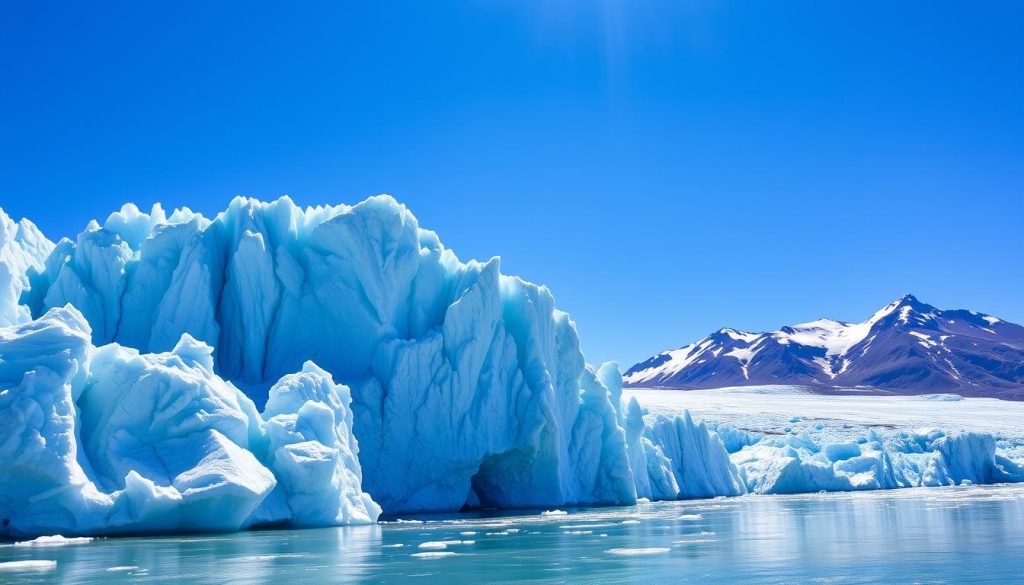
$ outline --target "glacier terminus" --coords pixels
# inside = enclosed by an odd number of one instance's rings
[[[869,430],[854,438],[794,431],[764,434],[623,398],[623,378],[616,364],[587,365],[575,324],[547,288],[501,273],[499,259],[462,262],[393,197],[376,195],[357,204],[300,208],[286,197],[269,203],[240,197],[212,219],[186,209],[141,211],[130,204],[70,239],[51,242],[28,220],[15,221],[0,211],[0,469],[0,535],[7,537],[228,530],[265,526],[317,526],[372,523],[385,513],[635,504],[640,499],[655,500],[1024,481],[1024,437],[952,428]]]

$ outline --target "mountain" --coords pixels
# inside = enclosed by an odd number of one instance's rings
[[[1024,399],[1024,327],[997,318],[969,310],[940,310],[908,294],[885,307],[860,324],[821,319],[764,333],[751,333],[725,328],[680,349],[665,351],[631,367],[625,374],[626,385],[696,389],[736,386],[784,384],[840,388],[865,388],[905,394],[953,392],[971,396],[993,396],[1010,399]]]

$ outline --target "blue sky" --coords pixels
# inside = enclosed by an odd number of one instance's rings
[[[967,307],[1024,323],[1024,3],[995,1],[980,9],[954,2],[823,2],[747,3],[553,0],[547,2],[481,1],[443,3],[304,3],[300,6],[177,4],[165,7],[104,3],[104,7],[7,3],[0,11],[0,205],[15,217],[30,216],[53,238],[78,232],[91,217],[103,217],[126,201],[217,211],[236,193],[271,198],[288,193],[299,203],[354,202],[381,191],[395,195],[464,259],[502,255],[504,271],[549,285],[579,325],[588,360],[619,359],[625,367],[655,352],[689,342],[723,325],[758,331],[825,316],[857,321],[906,291],[941,307]]]

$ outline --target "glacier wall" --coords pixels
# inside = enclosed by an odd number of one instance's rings
[[[323,525],[374,522],[380,512],[455,511],[465,506],[517,508],[635,503],[636,498],[667,499],[1016,481],[1024,481],[1024,448],[985,434],[906,433],[839,443],[803,435],[767,436],[693,420],[690,415],[648,415],[636,401],[622,402],[622,376],[613,362],[595,369],[585,363],[574,323],[556,307],[549,289],[501,274],[499,260],[461,262],[402,205],[384,195],[354,205],[300,209],[285,197],[269,204],[239,197],[212,220],[182,208],[168,215],[158,206],[146,214],[128,204],[101,224],[93,221],[76,239],[50,243],[29,221],[12,222],[0,209],[0,469],[0,535],[235,529],[268,524]]]
[[[11,271],[20,276],[8,297],[18,296],[9,321],[24,321],[71,304],[84,316],[99,358],[108,355],[107,344],[155,355],[174,351],[184,334],[213,348],[212,371],[262,405],[274,381],[299,371],[308,360],[351,389],[363,488],[388,511],[456,510],[466,505],[509,507],[634,503],[636,494],[623,434],[609,390],[583,359],[574,323],[556,307],[549,289],[501,274],[499,260],[461,263],[431,231],[420,229],[414,215],[390,197],[378,195],[356,205],[300,209],[285,197],[269,204],[238,197],[212,221],[185,209],[167,215],[159,206],[145,214],[129,204],[100,224],[94,221],[76,239],[41,248]],[[282,481],[287,459],[268,459]],[[298,477],[278,483],[304,484]]]
[[[812,436],[806,432],[781,437],[748,435],[745,442],[737,443],[728,458],[738,471],[748,492],[773,494],[930,487],[1024,481],[1024,450],[1021,445],[983,433],[922,429],[881,434],[872,430],[855,440],[838,441]],[[735,429],[720,428],[721,433],[735,434]]]

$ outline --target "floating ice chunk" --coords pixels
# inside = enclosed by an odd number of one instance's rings
[[[697,521],[703,518],[701,514],[682,514],[676,519],[683,521]]]
[[[29,571],[46,571],[55,570],[57,565],[57,561],[51,560],[24,560],[20,561],[16,561],[0,562],[0,572]]]
[[[90,537],[73,537],[69,538],[61,535],[54,535],[50,536],[41,536],[33,540],[17,542],[13,546],[20,547],[50,547],[72,545],[85,544],[94,540]]]
[[[137,570],[141,569],[141,567],[133,565],[125,565],[121,566],[116,566],[110,567],[105,570],[108,572],[125,572]]]
[[[567,512],[560,510],[546,510],[541,513],[541,516],[562,516],[567,515]]]
[[[475,540],[467,540],[449,539],[451,540],[438,541],[448,546],[469,545],[475,544]]]
[[[431,549],[442,550],[447,548],[448,544],[444,542],[438,541],[430,541],[428,542],[424,542],[418,545],[418,548],[423,549]]]

